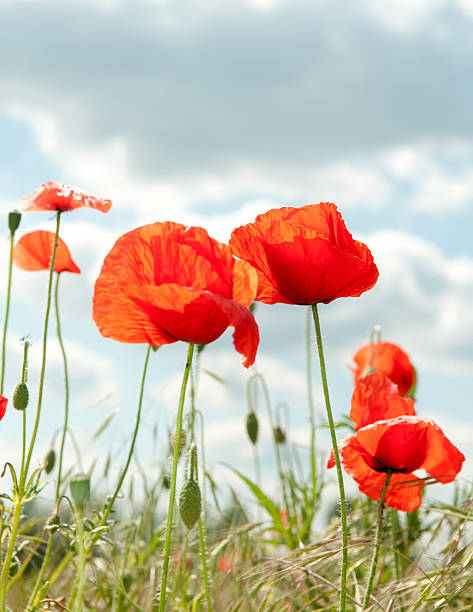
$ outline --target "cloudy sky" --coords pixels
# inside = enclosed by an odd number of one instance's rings
[[[227,240],[232,229],[272,207],[331,201],[338,205],[353,235],[369,244],[382,275],[375,289],[358,299],[344,299],[320,309],[336,414],[348,412],[352,383],[347,366],[355,349],[367,340],[372,325],[381,324],[385,338],[403,346],[419,369],[418,412],[436,418],[470,459],[463,472],[465,481],[473,475],[471,378],[473,373],[473,88],[473,0],[465,0],[225,0],[82,0],[0,0],[0,205],[4,218],[22,197],[46,180],[60,180],[115,201],[108,215],[82,209],[63,217],[62,234],[83,274],[63,279],[62,316],[72,373],[72,425],[87,458],[109,447],[119,467],[132,426],[145,347],[120,345],[100,337],[91,319],[91,291],[105,254],[119,235],[146,222],[173,220],[206,227],[216,238]],[[243,434],[247,372],[240,366],[229,333],[204,352],[202,366],[228,381],[225,386],[202,374],[199,401],[207,420],[208,454],[215,463],[224,459],[251,471],[251,452]],[[307,419],[304,334],[305,314],[303,307],[260,307],[256,310],[262,338],[257,369],[267,377],[274,401],[288,402],[294,439],[304,442]],[[19,337],[30,333],[32,383],[38,368],[46,276],[15,271],[14,304],[10,327],[7,389],[14,386],[21,367]],[[172,422],[186,347],[176,344],[153,355],[145,406],[146,427],[137,452],[145,461],[158,454],[146,433],[155,422],[163,433]],[[62,418],[62,364],[51,325],[48,383],[38,460]],[[19,417],[10,409],[1,426],[2,453],[7,459],[17,446]],[[48,214],[25,214],[19,231],[54,227]],[[95,428],[108,414],[114,414],[102,449],[90,437]],[[3,231],[2,262],[7,263],[8,233]],[[0,279],[5,288],[5,268]]]

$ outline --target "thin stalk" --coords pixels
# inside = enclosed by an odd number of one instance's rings
[[[53,545],[53,535],[51,531],[49,533],[47,546],[35,584],[27,605],[26,612],[28,612],[33,609],[36,602],[35,601],[37,594],[40,590],[44,583],[44,576],[46,569],[48,565],[51,554]]]
[[[10,231],[10,236],[9,261],[7,290],[5,314],[3,331],[2,346],[2,360],[1,369],[0,390],[0,394],[3,394],[5,373],[6,349],[7,330],[10,307],[11,289],[12,279],[13,257],[14,236],[14,232]]]
[[[59,209],[56,214],[56,228],[50,267],[49,272],[48,288],[44,327],[42,349],[42,359],[40,375],[37,406],[35,419],[24,471],[21,476],[20,489],[25,483],[31,460],[33,450],[39,425],[42,403],[46,365],[47,341],[49,318],[51,304],[52,286],[53,282],[54,266],[58,241],[61,212]]]
[[[322,338],[318,313],[317,304],[311,304],[315,329],[322,382],[324,394],[327,415],[331,437],[332,445],[336,466],[338,480],[340,499],[341,526],[342,530],[342,560],[340,590],[340,612],[345,612],[346,606],[346,582],[348,562],[348,535],[346,505],[343,477],[333,417],[331,407],[327,380]]]
[[[390,510],[391,520],[391,530],[392,544],[394,559],[395,575],[397,584],[401,583],[400,582],[400,558],[398,550],[399,546],[399,519],[397,511],[391,508]],[[405,609],[402,602],[402,598],[401,594],[399,595],[400,611],[404,612]]]
[[[212,606],[210,596],[209,583],[208,579],[207,564],[206,550],[204,529],[203,522],[201,518],[199,518],[198,523],[199,536],[200,542],[200,546],[202,562],[202,569],[204,581],[207,606],[208,612],[212,612]]]
[[[176,436],[174,448],[171,478],[169,496],[169,501],[167,521],[164,554],[159,601],[159,611],[164,612],[166,600],[166,589],[169,564],[169,560],[171,544],[172,526],[174,508],[176,492],[177,471],[179,455],[184,405],[187,385],[191,369],[194,349],[194,344],[189,343],[186,362],[181,387],[179,399],[176,428]]]
[[[383,517],[384,503],[392,472],[388,471],[386,477],[384,485],[378,502],[377,525],[375,545],[367,588],[362,610],[364,610],[369,606],[369,602],[373,586],[377,565],[381,540]]]
[[[83,505],[78,505],[76,513],[76,530],[78,549],[78,555],[79,559],[75,590],[75,596],[73,601],[74,605],[73,610],[75,612],[82,612],[83,608],[82,604],[85,584],[85,569],[87,556],[85,547],[84,538],[83,515]]]
[[[113,494],[110,500],[107,504],[101,519],[96,529],[96,535],[92,538],[90,543],[87,548],[87,553],[90,551],[100,534],[100,530],[99,528],[104,526],[109,515],[113,507],[113,505],[118,495],[130,465],[132,457],[140,423],[143,398],[144,394],[144,389],[148,365],[150,355],[152,347],[149,345],[147,349],[143,369],[140,390],[135,426],[131,443],[126,463]]]
[[[315,418],[315,405],[313,396],[312,379],[312,369],[311,365],[312,361],[311,330],[311,310],[310,306],[307,310],[306,325],[306,368],[307,386],[309,410],[309,421],[311,430],[310,451],[311,477],[313,498],[315,501],[316,496],[317,480],[316,461],[315,442],[316,433]]]
[[[64,370],[65,398],[64,417],[64,421],[58,463],[58,470],[56,492],[56,500],[58,500],[60,495],[60,486],[61,482],[64,448],[68,425],[69,409],[69,382],[67,358],[62,337],[61,326],[59,312],[58,293],[59,287],[60,273],[57,273],[54,293],[55,313],[56,317],[57,333],[58,340],[63,358]]]

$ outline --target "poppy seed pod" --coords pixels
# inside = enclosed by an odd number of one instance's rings
[[[70,487],[71,495],[73,499],[75,504],[75,506],[82,509],[90,494],[90,479],[85,473],[80,473],[71,478]]]
[[[273,432],[274,438],[277,444],[284,444],[286,441],[286,435],[282,428],[278,425],[278,426],[274,427]]]
[[[16,386],[13,392],[12,402],[15,409],[21,411],[25,410],[28,404],[29,398],[29,393],[28,388],[25,382],[19,382]]]
[[[247,416],[246,423],[246,427],[248,436],[252,444],[256,444],[258,436],[258,432],[259,426],[258,421],[256,415],[254,411],[250,411]]]
[[[54,449],[50,449],[46,455],[44,462],[44,468],[47,474],[51,473],[54,468],[55,464],[56,456]]]
[[[194,479],[190,478],[185,483],[181,491],[179,499],[179,507],[181,518],[188,529],[191,530],[197,522],[200,516],[201,510],[201,494],[199,485]]]
[[[10,212],[8,216],[8,224],[11,234],[14,234],[18,228],[20,224],[21,220],[21,213],[15,210],[15,211]]]

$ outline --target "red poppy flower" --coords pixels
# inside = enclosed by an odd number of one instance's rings
[[[381,342],[366,344],[356,352],[353,358],[355,366],[351,368],[354,374],[355,382],[366,373],[375,371],[384,373],[389,379],[397,385],[401,396],[407,396],[413,393],[416,382],[416,372],[408,356],[398,345],[387,342]]]
[[[50,268],[52,254],[55,234],[49,231],[38,230],[26,234],[22,236],[15,246],[13,252],[13,259],[15,264],[21,269],[31,271],[46,270]],[[72,259],[68,248],[62,239],[58,236],[58,240],[54,265],[54,271],[58,273],[65,271],[73,273],[80,273],[80,269]]]
[[[20,208],[24,211],[67,211],[82,207],[87,207],[95,209],[105,213],[108,212],[112,204],[111,200],[107,199],[101,199],[88,194],[77,188],[59,182],[49,181],[39,186],[34,192],[20,200]]]
[[[0,420],[3,418],[6,412],[7,402],[8,404],[8,399],[1,395],[0,396]]]
[[[230,246],[235,254],[255,267],[258,274],[258,289],[257,300],[268,304],[281,303],[301,304],[328,303],[339,297],[358,296],[373,287],[377,280],[379,273],[370,251],[366,245],[353,239],[335,205],[330,202],[296,208],[288,207],[271,210],[257,217],[254,222],[234,230],[231,237]]]
[[[360,378],[356,383],[351,402],[350,418],[354,423],[357,430],[371,423],[381,420],[392,418],[403,415],[415,415],[414,400],[401,397],[398,390],[397,386],[393,383],[382,373],[373,373]]]
[[[143,343],[159,346],[181,340],[197,344],[207,344],[218,338],[228,326],[235,326],[234,341],[236,350],[243,355],[243,364],[247,367],[254,362],[259,339],[258,327],[248,307],[254,299],[257,287],[256,273],[247,263],[236,260],[227,246],[209,237],[204,228],[188,227],[172,222],[149,224],[131,231],[119,238],[105,260],[100,274],[96,282],[93,303],[93,317],[102,335],[122,342]]]
[[[342,462],[346,470],[358,484],[359,490],[372,499],[378,501],[382,491],[388,470],[392,473],[385,500],[386,505],[396,509],[411,512],[421,505],[421,493],[425,482],[412,473],[422,468],[437,482],[446,483],[451,482],[461,469],[465,457],[446,437],[440,428],[431,420],[415,416],[400,416],[400,417],[377,421],[358,430],[355,435],[350,436],[340,442],[339,447]],[[332,468],[336,463],[332,451],[326,467]]]

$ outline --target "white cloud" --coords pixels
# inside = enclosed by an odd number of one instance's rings
[[[367,10],[377,21],[390,30],[402,34],[412,34],[420,27],[429,22],[431,18],[441,11],[446,6],[446,0],[363,0],[363,3]]]

